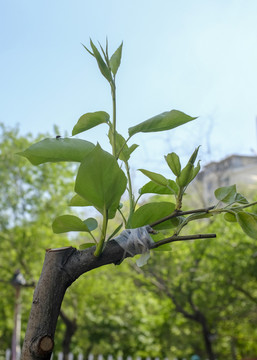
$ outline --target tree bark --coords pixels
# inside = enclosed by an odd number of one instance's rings
[[[107,243],[101,256],[96,258],[94,255],[95,247],[80,251],[72,247],[47,250],[41,275],[35,290],[29,319],[21,356],[21,360],[33,360],[50,359],[54,346],[54,337],[59,314],[64,295],[68,287],[82,274],[95,268],[112,263],[117,264],[121,263],[124,258],[130,256],[128,253],[124,254],[124,250],[120,247],[116,241],[112,240]]]

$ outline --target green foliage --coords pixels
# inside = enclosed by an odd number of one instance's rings
[[[132,127],[128,130],[130,138],[131,137],[140,132],[146,133],[149,132],[157,132],[161,131],[170,130],[177,127],[182,125],[190,121],[197,119],[197,117],[192,117],[181,112],[176,110],[172,110],[168,112],[164,112],[145,121],[137,125]]]
[[[138,169],[151,180],[139,190],[139,198],[135,200],[129,163],[131,156],[139,145],[133,144],[129,145],[130,138],[139,133],[157,132],[170,130],[197,119],[177,110],[173,110],[164,112],[129,128],[127,139],[116,131],[116,77],[121,61],[123,44],[109,57],[108,41],[104,49],[99,43],[99,49],[90,39],[90,49],[83,45],[89,54],[96,60],[99,70],[110,86],[113,108],[112,117],[104,111],[99,111],[82,115],[72,130],[72,135],[77,135],[101,124],[106,124],[108,128],[108,135],[111,146],[111,153],[104,151],[99,144],[95,145],[85,140],[70,138],[45,139],[29,147],[19,154],[28,159],[32,164],[36,165],[46,162],[74,161],[80,163],[75,182],[75,195],[70,201],[69,206],[93,206],[103,217],[98,229],[98,239],[94,238],[87,220],[83,221],[76,217],[66,215],[58,217],[53,224],[53,231],[59,233],[69,231],[76,231],[89,232],[97,244],[95,256],[99,256],[107,239],[109,220],[114,219],[118,211],[122,218],[124,228],[137,227],[157,222],[156,228],[160,230],[169,230],[168,236],[179,236],[180,233],[190,222],[224,213],[227,221],[236,220],[247,235],[255,238],[256,228],[256,216],[243,210],[251,205],[242,194],[237,193],[235,185],[218,189],[214,192],[218,202],[213,208],[194,211],[185,214],[182,210],[184,196],[189,185],[195,178],[200,170],[200,161],[196,162],[199,150],[199,146],[194,150],[186,165],[182,168],[179,156],[173,151],[164,157],[171,173],[171,179],[156,172],[143,169]],[[142,205],[138,207],[140,196],[151,193],[163,196],[171,195],[168,201]],[[129,209],[121,209],[120,204],[126,189],[129,200]],[[92,225],[95,230],[96,221]],[[170,215],[169,221],[165,218]],[[175,182],[172,178],[175,174]]]
[[[79,133],[83,132],[103,123],[104,123],[108,124],[110,117],[106,112],[102,111],[97,111],[99,112],[89,113],[85,114],[80,117],[77,123],[74,127],[72,131],[73,136]]]
[[[24,151],[17,154],[27,158],[33,165],[37,165],[48,162],[58,162],[62,161],[81,162],[86,155],[95,147],[91,142],[79,139],[61,138],[48,138],[36,143],[32,145]]]
[[[53,235],[49,222],[59,213],[67,211],[67,202],[73,190],[73,184],[74,164],[62,163],[42,165],[38,167],[32,167],[27,160],[15,155],[17,153],[28,147],[33,142],[42,140],[43,135],[34,138],[31,134],[20,135],[18,128],[9,128],[0,123],[0,179],[1,183],[0,192],[0,291],[0,349],[10,348],[13,325],[15,291],[10,282],[16,269],[20,270],[29,285],[35,284],[40,274],[46,248],[66,246],[71,244],[65,236]],[[33,286],[23,288],[21,292],[22,310],[22,326],[21,337],[24,338],[26,324],[29,314],[33,290]],[[44,137],[49,136],[44,133]]]
[[[113,218],[120,203],[120,199],[126,188],[127,180],[125,175],[119,166],[116,160],[112,155],[101,149],[101,148],[98,144],[87,157],[85,157],[80,166],[78,172],[75,184],[75,192],[82,197],[98,210],[101,214],[108,213],[108,218]]]
[[[152,202],[143,205],[136,210],[132,217],[131,222],[132,228],[136,228],[144,226],[152,223],[171,214],[175,208],[175,204],[168,202]],[[158,226],[154,228],[155,230],[166,229],[170,229],[175,227],[177,223],[176,219],[168,220],[163,222]]]
[[[53,232],[57,234],[62,233],[73,231],[91,232],[92,231],[96,229],[98,225],[97,221],[93,218],[89,218],[83,221],[79,218],[77,216],[71,215],[64,215],[57,217],[53,222],[52,226]]]

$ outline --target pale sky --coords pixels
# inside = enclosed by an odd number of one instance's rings
[[[122,63],[117,76],[118,129],[126,138],[127,128],[162,112],[176,109],[193,116],[200,116],[197,120],[173,131],[153,134],[139,134],[134,137],[134,142],[144,144],[134,157],[134,168],[143,166],[153,172],[157,166],[162,167],[163,155],[173,151],[188,156],[198,144],[202,145],[200,155],[204,162],[221,159],[234,153],[250,155],[257,151],[256,129],[257,103],[257,0],[132,0],[128,1],[116,0],[69,0],[0,0],[0,28],[1,46],[0,67],[1,71],[0,92],[0,122],[13,126],[19,122],[22,135],[31,130],[34,134],[45,132],[53,134],[53,124],[59,125],[61,136],[66,131],[70,134],[79,117],[86,112],[103,110],[111,113],[111,100],[108,85],[99,72],[94,60],[83,48],[81,44],[89,45],[89,37],[104,44],[107,35],[109,40],[110,54],[124,41]],[[107,149],[106,127],[102,125],[82,136],[93,142],[99,141]]]

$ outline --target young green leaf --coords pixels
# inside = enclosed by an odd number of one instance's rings
[[[165,244],[160,246],[156,248],[151,249],[154,251],[161,252],[166,251],[171,252],[173,249],[171,244]]]
[[[116,132],[116,137],[115,135],[116,143],[116,153],[119,154],[119,159],[126,162],[129,160],[131,153],[139,146],[135,144],[134,144],[129,147],[128,146],[123,136]],[[113,145],[113,138],[111,130],[111,128],[108,133],[108,137],[111,145]]]
[[[148,203],[138,208],[133,215],[131,221],[132,228],[135,228],[150,224],[164,217],[169,215],[173,212],[175,208],[175,204],[168,202],[151,202],[153,203]],[[173,220],[168,220],[154,227],[156,230],[161,229],[170,229],[177,225],[177,219],[171,219]]]
[[[242,195],[243,194],[237,193],[235,198],[235,202],[242,204],[247,204],[249,203],[248,200]]]
[[[180,174],[177,178],[176,181],[180,188],[186,187],[191,181],[191,180],[193,177],[194,171],[194,167],[192,163],[188,163],[182,170]]]
[[[48,162],[58,162],[62,161],[81,162],[87,154],[93,150],[95,146],[94,144],[85,140],[78,139],[64,138],[47,138],[32,145],[24,151],[17,154],[24,157],[26,157],[33,165],[37,165]]]
[[[84,250],[91,247],[95,246],[95,243],[84,243],[83,245],[82,243],[79,247],[80,250]]]
[[[178,190],[178,187],[176,183],[172,180],[168,180],[168,185],[166,186],[161,185],[154,183],[156,182],[151,181],[144,185],[143,187],[139,189],[139,193],[140,195],[147,194],[151,194],[149,193],[162,195],[165,194],[167,195],[174,194],[172,195],[177,194]]]
[[[237,222],[237,219],[235,214],[228,212],[224,214],[224,219],[228,222]]]
[[[121,223],[111,234],[111,236],[110,234],[107,240],[108,241],[114,238],[115,235],[119,232],[123,225],[123,223]]]
[[[159,185],[166,186],[168,185],[168,179],[167,179],[162,175],[157,173],[142,169],[137,169],[140,171],[154,182]]]
[[[200,160],[199,160],[196,167],[194,167],[193,172],[191,177],[190,182],[192,182],[192,180],[196,177],[200,170]]]
[[[172,171],[175,176],[179,176],[181,172],[181,165],[180,160],[177,154],[173,152],[164,157],[168,165]]]
[[[214,194],[215,194],[216,199],[225,203],[231,203],[235,201],[237,194],[236,189],[236,185],[230,185],[232,186],[221,187],[215,190]]]
[[[97,228],[98,224],[96,220],[93,218],[89,218],[83,221],[79,218],[75,216],[71,215],[63,215],[58,217],[53,221],[52,228],[54,233],[63,233],[73,231],[77,231],[88,232],[92,231]]]
[[[200,146],[198,146],[194,151],[190,158],[188,162],[192,164],[194,164],[197,157]]]
[[[92,204],[90,203],[82,197],[77,194],[75,194],[70,201],[68,205],[71,206],[92,206]]]
[[[175,110],[170,110],[172,111],[162,113],[147,120],[133,127],[129,128],[129,135],[130,137],[140,132],[156,132],[160,131],[169,130],[182,125],[197,118],[198,117],[192,117],[182,112]]]
[[[108,122],[110,118],[109,114],[103,111],[97,111],[99,112],[87,113],[85,114],[80,117],[77,123],[74,127],[72,131],[72,136],[92,128],[100,124],[104,123],[108,123]]]
[[[257,216],[254,214],[242,211],[239,211],[236,215],[237,221],[241,227],[244,232],[250,237],[257,240]]]
[[[113,218],[119,205],[120,199],[126,188],[127,180],[125,175],[119,166],[116,160],[112,155],[101,149],[99,143],[92,152],[84,159],[79,168],[75,184],[75,192],[90,203],[103,214],[108,210],[108,218]]]
[[[111,57],[110,62],[110,64],[111,70],[114,75],[115,76],[119,67],[121,62],[122,52],[123,43],[121,43],[121,44]]]
[[[90,40],[90,44],[95,58],[98,64],[98,66],[103,76],[111,83],[113,81],[111,73],[109,69],[103,59],[100,53],[94,44],[92,40]]]

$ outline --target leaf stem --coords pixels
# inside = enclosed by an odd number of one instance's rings
[[[95,257],[99,257],[101,255],[103,248],[106,236],[108,221],[108,210],[105,210],[104,212],[103,219],[103,223],[102,227],[101,236],[100,240],[96,247],[94,254]]]
[[[112,152],[114,157],[116,158],[116,90],[115,81],[113,79],[113,82],[109,85],[111,85],[112,103],[113,111],[113,115],[112,130],[111,128],[112,134]]]
[[[129,165],[127,161],[125,161],[126,173],[127,173],[128,183],[129,202],[130,206],[129,215],[127,223],[127,226],[130,227],[130,220],[135,208],[134,199],[133,193],[132,184],[130,173]]]

